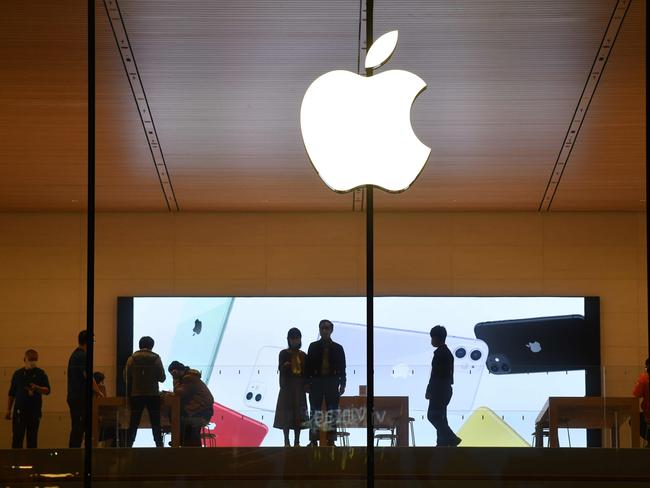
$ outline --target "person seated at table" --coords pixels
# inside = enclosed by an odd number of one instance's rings
[[[93,374],[93,377],[97,385],[99,392],[104,397],[108,396],[107,395],[106,387],[104,383],[105,379],[105,377],[104,373],[99,371],[95,371]],[[94,396],[99,396],[99,393]]]
[[[100,430],[98,440],[103,447],[116,447],[116,430],[115,425],[102,423],[100,426]],[[105,384],[105,376],[103,372],[99,371],[94,371],[93,376],[99,392],[95,393],[95,398],[102,397],[107,397],[107,392]]]
[[[290,430],[294,430],[294,447],[299,446],[301,429],[308,427],[308,418],[306,394],[305,390],[306,382],[305,369],[307,356],[301,349],[301,331],[294,327],[288,330],[287,336],[288,348],[280,351],[278,360],[279,382],[280,386],[273,426],[283,430],[285,447],[290,447]]]
[[[642,398],[640,417],[640,434],[646,441],[646,447],[650,447],[650,357],[645,362],[645,372],[640,374],[633,389],[633,397]]]
[[[173,395],[179,395],[181,403],[181,446],[188,447],[201,447],[201,428],[208,424],[212,418],[214,399],[206,384],[201,379],[201,372],[191,369],[178,361],[172,361],[167,369],[174,379],[174,390]]]

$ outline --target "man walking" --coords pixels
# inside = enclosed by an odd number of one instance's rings
[[[452,397],[453,372],[454,368],[454,359],[452,354],[445,343],[447,335],[446,328],[437,324],[430,332],[432,346],[436,349],[434,353],[431,365],[432,366],[430,379],[427,387],[425,397],[429,402],[427,417],[437,431],[437,446],[456,447],[461,441],[449,427],[447,417],[447,407]]]

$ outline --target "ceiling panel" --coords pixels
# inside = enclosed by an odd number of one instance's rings
[[[82,0],[70,0],[65,2],[3,0],[0,21],[0,137],[0,211],[47,210],[79,210],[85,201],[87,137],[86,108],[86,3]]]
[[[167,211],[167,206],[138,111],[124,68],[103,2],[99,0],[96,4],[96,72],[96,186],[97,208],[109,211]]]
[[[351,198],[334,194],[326,190],[309,164],[302,143],[299,127],[299,112],[302,95],[310,83],[323,72],[338,68],[356,70],[358,43],[358,2],[352,0],[325,2],[244,0],[235,2],[128,0],[120,4],[179,204],[183,210],[303,209],[344,210],[351,208]]]
[[[309,163],[299,133],[299,108],[305,90],[316,77],[332,69],[358,70],[359,1],[302,1],[120,0],[120,5],[181,211],[274,210],[352,210],[352,195],[337,195],[326,188]],[[389,30],[400,29],[400,42],[390,62],[380,70],[405,69],[420,75],[429,85],[412,106],[412,123],[417,136],[432,149],[429,163],[410,191],[397,195],[375,192],[378,210],[537,210],[616,1],[612,0],[489,0],[401,1],[375,0],[374,38]],[[0,87],[0,210],[72,210],[84,208],[86,177],[86,14],[84,1],[4,1],[0,25]],[[633,0],[601,79],[550,210],[645,210],[645,1]],[[102,0],[97,2],[97,205],[100,210],[167,211],[167,205]]]
[[[97,0],[96,5],[96,200],[97,208],[107,211],[167,211],[167,206],[142,124],[103,2]]]
[[[632,1],[584,121],[550,210],[645,210],[646,156],[645,129],[645,1]]]
[[[400,41],[392,59],[379,72],[390,69],[404,69],[416,73],[428,83],[428,87],[417,99],[412,110],[412,124],[420,140],[432,148],[430,159],[414,189],[398,197],[380,193],[376,199],[378,208],[402,209],[489,210],[537,211],[567,129],[616,2],[612,0],[558,1],[451,0],[445,1],[408,0],[397,3],[386,0],[376,0],[375,5],[375,38],[390,30],[399,29]]]

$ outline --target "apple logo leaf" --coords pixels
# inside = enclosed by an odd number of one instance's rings
[[[371,46],[367,53],[365,60],[365,69],[375,69],[386,63],[396,47],[398,39],[398,31],[394,30],[387,33],[378,38]]]

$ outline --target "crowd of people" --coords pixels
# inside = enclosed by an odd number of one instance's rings
[[[344,347],[332,340],[334,325],[327,319],[319,322],[319,340],[311,343],[306,353],[302,351],[302,332],[294,327],[287,332],[287,348],[279,352],[278,365],[280,386],[273,426],[283,431],[285,446],[291,446],[290,432],[294,433],[293,446],[300,446],[300,432],[309,428],[309,445],[318,447],[322,432],[327,446],[335,446],[337,415],[340,397],[344,394],[346,385],[346,362]],[[123,372],[130,411],[129,427],[126,433],[126,446],[133,447],[144,409],[148,414],[156,447],[163,447],[161,420],[161,405],[165,395],[178,396],[180,403],[181,445],[187,447],[201,447],[201,429],[212,420],[214,399],[198,371],[174,359],[166,369],[173,379],[173,391],[161,393],[159,385],[167,379],[161,357],[153,351],[155,343],[150,336],[139,339],[139,349],[128,358]],[[13,373],[10,385],[5,419],[12,421],[12,448],[22,448],[25,443],[27,448],[37,448],[43,398],[52,392],[47,373],[36,365],[39,358],[37,350],[29,349],[24,354],[24,366]],[[430,330],[431,344],[434,349],[430,377],[424,396],[429,402],[427,417],[437,432],[437,446],[457,447],[462,441],[450,428],[447,419],[447,409],[453,394],[454,357],[445,344],[447,333],[443,326],[437,325]],[[79,448],[86,439],[87,391],[86,369],[88,337],[85,330],[78,333],[78,345],[69,358],[67,372],[67,401],[71,421],[69,448]],[[637,379],[631,394],[641,399],[641,436],[650,443],[650,357],[645,361],[645,370]],[[91,380],[93,394],[97,397],[106,397],[105,375],[97,370]],[[111,446],[116,446],[117,431],[108,427],[100,432],[100,440]]]

